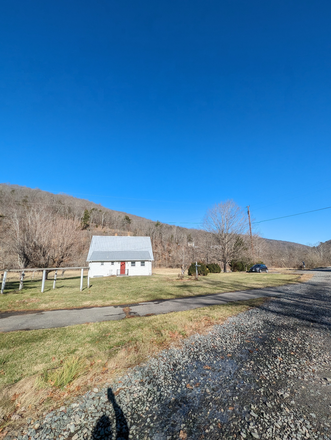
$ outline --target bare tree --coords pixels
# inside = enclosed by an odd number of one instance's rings
[[[86,209],[87,215],[77,238],[79,245],[79,250],[74,246],[70,257],[66,257],[65,264],[74,265],[84,265],[92,234],[96,233],[110,235],[124,235],[131,234],[151,237],[157,266],[169,265],[173,267],[179,267],[183,265],[183,246],[185,250],[185,260],[190,263],[197,260],[209,263],[221,263],[220,242],[214,228],[208,229],[212,234],[205,230],[189,229],[153,221],[122,212],[110,210],[87,200],[80,199],[64,194],[52,194],[41,190],[0,183],[0,267],[17,267],[19,258],[20,265],[27,265],[31,267],[32,263],[29,259],[30,252],[25,252],[25,243],[34,243],[35,235],[28,233],[31,229],[41,235],[42,226],[38,229],[30,227],[30,216],[37,216],[31,212],[35,209],[42,211],[39,216],[47,215],[51,219],[49,232],[53,229],[57,219],[73,220],[80,223]],[[255,263],[260,260],[271,266],[277,266],[298,267],[304,260],[307,268],[331,264],[331,241],[313,246],[307,246],[296,243],[260,238],[254,234],[253,238]],[[238,256],[234,257],[251,263],[253,258],[248,235],[241,235],[247,249],[241,249],[240,239],[236,244],[236,248],[241,250]],[[129,217],[130,223],[122,221],[125,216]],[[96,229],[100,224],[102,231]],[[52,231],[49,236],[55,237]]]
[[[219,258],[223,265],[224,271],[225,273],[227,270],[227,266],[232,259],[237,258],[241,251],[245,246],[245,245],[242,235],[247,232],[247,219],[243,210],[232,200],[228,200],[228,201],[217,204],[207,211],[204,222],[204,226],[207,231],[213,234],[216,240]]]
[[[58,216],[54,216],[50,210],[45,209],[33,208],[20,209],[13,207],[11,214],[7,219],[8,225],[8,232],[5,241],[8,247],[16,254],[19,267],[49,267],[53,266],[58,267],[69,260],[77,250],[80,244],[79,222],[72,219],[68,219]]]

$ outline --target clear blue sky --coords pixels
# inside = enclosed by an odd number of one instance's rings
[[[184,226],[198,226],[208,208],[217,202],[233,199],[241,206],[250,205],[253,217],[258,221],[330,206],[331,118],[331,1],[283,0],[199,0],[120,1],[100,0],[2,0],[0,5],[0,120],[1,164],[0,181],[86,198],[110,208]],[[331,239],[331,209],[295,217],[258,224],[258,230],[265,237],[310,244]]]

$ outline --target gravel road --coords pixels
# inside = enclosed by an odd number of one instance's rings
[[[283,295],[268,302],[261,308],[248,311],[228,320],[225,325],[214,327],[211,333],[204,336],[196,335],[186,340],[182,348],[166,350],[145,364],[130,370],[128,374],[106,388],[90,392],[71,405],[44,415],[43,419],[29,421],[29,425],[19,432],[7,435],[5,439],[93,439],[148,439],[159,440],[182,439],[272,439],[276,440],[309,439],[331,439],[331,341],[330,337],[331,321],[331,268],[315,271],[312,279],[307,283],[283,287]]]

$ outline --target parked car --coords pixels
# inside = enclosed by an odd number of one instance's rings
[[[266,265],[262,264],[257,264],[253,266],[249,269],[249,272],[256,272],[261,273],[259,272],[264,272],[268,273],[268,269]]]

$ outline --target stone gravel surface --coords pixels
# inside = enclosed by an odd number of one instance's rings
[[[166,350],[146,363],[131,370],[124,376],[105,388],[92,390],[72,404],[45,415],[44,419],[32,420],[21,431],[8,434],[5,440],[84,439],[147,439],[160,440],[183,439],[271,439],[279,440],[306,439],[331,439],[331,337],[331,268],[314,270],[314,278],[303,284],[284,286],[282,296],[267,302],[263,307],[246,312],[228,320],[225,325],[217,326],[207,335],[196,335],[184,341],[182,348]]]

